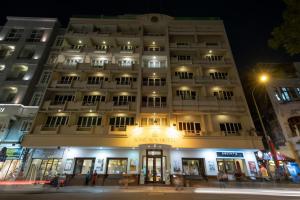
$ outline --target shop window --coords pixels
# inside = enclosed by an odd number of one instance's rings
[[[31,163],[29,171],[27,175],[27,179],[31,179],[32,177],[36,176],[36,180],[48,180],[54,177],[58,172],[58,170],[61,164],[61,159],[33,159]]]
[[[193,73],[189,72],[175,72],[175,77],[178,77],[180,79],[193,79]]]
[[[80,127],[86,128],[94,126],[98,126],[101,125],[101,117],[95,116],[80,116],[78,119],[77,126]]]
[[[201,127],[199,122],[179,122],[178,129],[181,131],[196,133],[200,133],[201,131]]]
[[[185,175],[192,176],[204,176],[205,172],[204,165],[204,159],[200,158],[201,159],[191,158],[182,158],[182,164],[183,172]]]
[[[180,98],[183,100],[195,100],[196,98],[196,91],[186,90],[177,90],[176,92],[176,96],[182,97]]]
[[[74,174],[88,174],[93,172],[95,159],[93,158],[76,158],[76,160],[74,170]]]
[[[46,121],[45,127],[53,128],[57,127],[61,125],[66,125],[68,122],[69,117],[67,116],[48,116],[47,120]]]
[[[217,91],[213,92],[213,97],[214,95],[217,99],[218,100],[232,100],[233,95],[234,95],[233,91]]]
[[[107,158],[107,168],[106,173],[109,174],[126,174],[127,172],[127,158]]]
[[[88,106],[96,105],[97,102],[105,102],[105,96],[97,95],[84,95],[83,98],[83,105]]]
[[[242,129],[241,123],[220,123],[220,130],[223,131],[221,132],[225,134],[225,136],[230,135],[240,135],[240,132]]]

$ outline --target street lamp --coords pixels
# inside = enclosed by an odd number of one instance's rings
[[[278,166],[276,152],[274,149],[273,145],[272,147],[271,144],[272,142],[270,136],[268,135],[263,122],[262,117],[259,110],[254,94],[256,87],[254,87],[251,92],[253,101],[255,106],[256,111],[258,115],[261,126],[263,131],[264,137],[265,137],[267,142],[268,148],[271,152],[272,157],[275,163],[276,169]],[[268,74],[260,74],[258,77],[259,82],[263,84],[266,84],[269,80],[269,78]]]

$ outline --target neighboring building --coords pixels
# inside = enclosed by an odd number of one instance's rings
[[[56,173],[76,174],[75,179],[95,170],[100,174],[106,174],[104,183],[117,174],[126,173],[140,175],[140,183],[149,182],[169,183],[170,174],[182,173],[193,176],[216,176],[219,170],[225,170],[232,179],[236,169],[240,167],[245,176],[254,176],[258,169],[254,152],[263,147],[260,137],[256,136],[252,120],[247,105],[222,21],[218,19],[175,18],[159,14],[147,14],[134,16],[120,16],[104,18],[72,18],[64,35],[57,38],[47,64],[53,66],[53,74],[42,104],[30,133],[25,136],[22,145],[35,149],[27,163],[25,175],[27,179],[45,179]]]
[[[44,18],[7,17],[7,22],[2,28],[0,34],[0,124],[0,180],[10,180],[15,179],[19,172],[22,165],[22,160],[25,152],[20,144],[23,137],[30,129],[33,120],[38,110],[43,93],[47,86],[41,87],[35,87],[41,75],[43,69],[43,65],[48,56],[49,51],[57,28],[58,28],[58,23],[56,19]]]
[[[269,133],[274,143],[279,147],[281,151],[299,161],[300,155],[300,106],[300,63],[258,63],[254,69],[258,72],[262,71],[268,73],[270,76],[270,81],[266,82],[266,86],[269,104],[265,103],[265,101],[257,100],[260,104],[261,112],[265,118],[264,122],[269,129],[268,133]],[[263,93],[261,89],[259,93]]]

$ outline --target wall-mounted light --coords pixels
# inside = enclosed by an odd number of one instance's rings
[[[129,40],[127,43],[129,46],[131,44]]]
[[[78,43],[81,44],[83,42],[80,40],[78,40]]]
[[[209,53],[212,53],[212,50],[209,50]]]
[[[102,41],[103,44],[106,44],[106,41]]]
[[[1,64],[3,65],[0,65],[0,71],[3,71],[5,69],[5,65]]]
[[[154,46],[156,44],[154,40],[152,43]]]

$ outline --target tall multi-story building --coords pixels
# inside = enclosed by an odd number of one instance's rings
[[[43,101],[30,133],[25,136],[22,145],[34,149],[28,161],[25,175],[27,179],[45,179],[54,173],[75,174],[75,178],[96,170],[98,174],[105,174],[104,184],[108,183],[111,178],[123,173],[140,175],[140,183],[157,182],[169,184],[169,174],[183,173],[188,176],[216,176],[219,170],[229,173],[229,179],[234,179],[235,170],[240,170],[247,176],[255,176],[258,168],[254,152],[263,147],[260,137],[256,136],[247,105],[222,20],[216,19],[177,18],[159,14],[146,14],[142,15],[93,18],[72,18],[64,35],[59,36],[55,42],[47,63],[53,67],[52,76]]]
[[[2,28],[0,34],[0,124],[0,180],[8,180],[15,179],[22,165],[22,160],[25,152],[20,143],[25,133],[29,131],[34,117],[37,113],[39,104],[41,103],[42,94],[46,87],[35,87],[41,75],[43,69],[43,65],[48,56],[49,51],[57,28],[58,28],[58,23],[56,19],[44,18],[8,17],[7,22]]]
[[[260,91],[260,93],[264,93],[268,96],[269,105],[265,101],[257,100],[260,104],[261,112],[264,117],[264,122],[269,130],[268,134],[270,135],[274,143],[279,147],[280,151],[289,156],[294,158],[299,161],[300,159],[300,149],[299,145],[300,133],[300,112],[299,108],[300,104],[300,64],[298,63],[259,63],[253,68],[258,72],[263,72],[269,74],[270,80],[265,85],[265,89]],[[263,97],[263,95],[258,95],[258,97]]]

